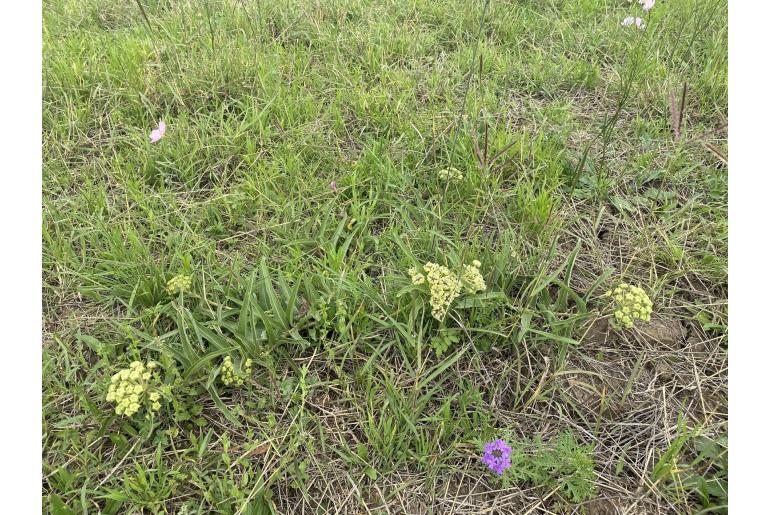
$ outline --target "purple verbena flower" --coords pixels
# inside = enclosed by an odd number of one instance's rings
[[[501,476],[505,470],[511,466],[510,458],[511,448],[503,440],[499,439],[485,445],[484,450],[484,454],[482,460],[495,474]]]
[[[336,181],[332,180],[329,186],[331,190],[335,193],[339,192],[338,191],[338,189]]]

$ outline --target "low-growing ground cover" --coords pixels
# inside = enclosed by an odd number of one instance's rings
[[[53,513],[687,513],[727,511],[727,1],[525,0],[165,1],[46,0],[43,4],[43,284],[43,504]]]

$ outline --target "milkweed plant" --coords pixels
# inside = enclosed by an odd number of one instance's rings
[[[419,269],[415,267],[408,269],[412,284],[418,286],[427,284],[430,296],[431,313],[436,320],[443,321],[453,301],[459,297],[462,293],[473,294],[486,290],[487,286],[479,269],[481,265],[480,261],[474,260],[471,265],[465,265],[460,272],[456,272],[447,267],[429,261]]]
[[[456,183],[460,182],[464,180],[464,176],[460,171],[453,167],[448,167],[450,168],[443,169],[438,172],[438,177],[442,180],[451,183]]]
[[[220,379],[225,386],[243,386],[247,378],[251,375],[252,369],[252,361],[249,357],[243,362],[240,371],[236,370],[233,364],[232,358],[229,356],[225,356],[219,373]]]
[[[153,373],[157,366],[152,360],[145,365],[140,361],[134,361],[126,368],[119,371],[111,377],[106,397],[107,402],[115,402],[115,414],[131,417],[144,408],[146,412],[146,418],[149,418],[151,413],[159,411],[161,407],[161,394],[157,374]]]
[[[644,290],[636,286],[633,286],[626,283],[621,283],[613,290],[606,292],[605,296],[610,298],[614,305],[613,314],[614,321],[622,327],[628,329],[634,327],[636,321],[649,322],[652,311],[652,301]]]
[[[178,274],[170,279],[167,283],[166,288],[169,294],[173,295],[179,293],[189,290],[191,286],[192,282],[191,276],[183,274]]]

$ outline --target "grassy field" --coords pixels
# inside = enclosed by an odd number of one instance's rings
[[[659,0],[649,12],[626,0],[333,0],[43,1],[43,504],[50,513],[515,513],[727,513],[727,0]],[[653,302],[650,320],[622,325],[614,290],[622,283],[640,287]],[[510,467],[499,477],[482,462],[484,445],[498,438],[511,447]],[[160,120],[168,127],[160,141],[149,141]],[[644,18],[644,28],[620,24],[628,16]]]

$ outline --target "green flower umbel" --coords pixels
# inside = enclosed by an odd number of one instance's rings
[[[419,269],[412,267],[408,271],[413,285],[421,285],[427,282],[430,293],[430,302],[433,317],[440,321],[444,319],[452,302],[463,293],[470,294],[475,294],[485,290],[487,286],[479,270],[481,264],[478,260],[474,260],[471,265],[465,265],[460,273],[456,273],[445,266],[429,262]]]
[[[144,406],[148,408],[148,412],[154,412],[160,410],[160,394],[152,384],[152,371],[157,366],[155,362],[150,362],[145,366],[140,360],[131,363],[128,368],[121,370],[112,376],[105,400],[116,403],[115,413],[129,417],[135,414]]]
[[[167,290],[169,294],[175,294],[179,292],[189,291],[192,281],[191,276],[180,274],[170,279],[167,283]]]
[[[443,320],[453,300],[461,294],[462,283],[456,274],[450,271],[447,267],[430,262],[427,262],[424,267],[430,289],[430,302],[432,309],[432,316],[438,320]]]
[[[474,260],[471,265],[465,265],[463,272],[461,277],[465,291],[470,294],[475,294],[480,292],[486,290],[486,284],[483,277],[478,269],[481,265],[480,261]]]
[[[613,299],[615,307],[613,315],[617,323],[626,328],[633,328],[635,320],[649,322],[652,311],[652,302],[646,292],[640,288],[635,286],[631,286],[625,283],[621,283],[618,287],[611,291],[608,291],[605,295]]]
[[[229,386],[233,385],[238,386],[243,386],[245,379],[252,373],[252,361],[249,357],[243,362],[240,373],[236,371],[233,365],[232,358],[229,356],[225,356],[219,375],[222,382],[225,386]]]
[[[462,181],[464,178],[463,174],[460,171],[453,167],[448,167],[450,168],[443,169],[438,172],[438,177],[443,181],[456,183]]]

